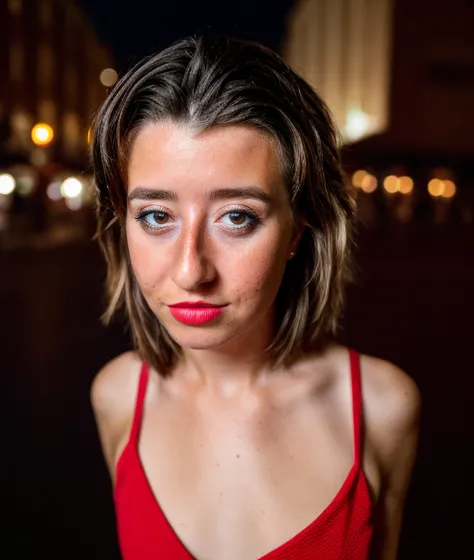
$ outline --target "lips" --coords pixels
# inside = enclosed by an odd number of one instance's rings
[[[224,307],[219,305],[209,303],[204,301],[190,301],[188,302],[180,302],[175,304],[169,305],[169,307],[174,308],[205,308],[220,307]]]
[[[210,322],[218,318],[223,312],[226,306],[227,305],[216,305],[201,301],[195,302],[182,302],[175,304],[169,306],[170,312],[175,319],[182,323],[190,325],[199,325]]]

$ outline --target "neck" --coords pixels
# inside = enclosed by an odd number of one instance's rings
[[[272,338],[273,332],[273,326],[265,328],[260,325],[259,329],[238,337],[222,347],[207,349],[184,349],[176,373],[184,379],[197,383],[205,390],[228,395],[236,394],[260,383],[272,373],[273,369],[269,354],[267,350]]]

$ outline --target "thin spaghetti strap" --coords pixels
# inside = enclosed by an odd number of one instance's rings
[[[129,442],[136,447],[138,441],[142,418],[147,386],[149,377],[149,372],[147,364],[143,360],[141,369],[138,387],[133,421],[131,429]]]
[[[360,356],[355,350],[349,349],[352,391],[353,417],[354,445],[354,460],[356,464],[360,464],[362,439],[362,390],[360,364]]]

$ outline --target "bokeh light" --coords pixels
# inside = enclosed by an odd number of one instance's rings
[[[7,173],[2,173],[4,174],[0,174],[0,194],[7,195],[11,194],[15,190],[16,182],[15,178],[11,174]]]
[[[45,123],[37,123],[32,129],[31,134],[31,138],[34,143],[38,146],[44,146],[48,145],[52,141],[54,137],[54,133],[53,128],[49,125]]]
[[[352,176],[352,182],[353,186],[357,188],[361,188],[363,180],[368,173],[367,171],[363,170],[357,170]]]
[[[428,191],[430,195],[434,197],[438,197],[442,196],[443,193],[445,188],[445,182],[437,178],[433,178],[435,179],[430,180],[428,184]]]
[[[58,200],[62,199],[61,186],[62,185],[61,181],[57,180],[56,181],[52,181],[48,186],[46,191],[48,198],[49,198],[54,201],[58,201]]]
[[[104,86],[108,87],[112,87],[116,82],[118,78],[118,74],[117,74],[116,70],[115,70],[111,68],[105,68],[100,74],[100,78],[99,76],[100,81]]]
[[[398,177],[394,175],[390,175],[386,177],[385,178],[383,182],[383,186],[386,192],[390,194],[394,194],[400,190],[400,181]]]
[[[370,124],[370,120],[369,115],[359,108],[352,108],[347,111],[345,129],[346,135],[349,140],[356,140],[360,138],[366,134],[369,129]]]
[[[67,177],[62,183],[60,187],[60,191],[63,197],[69,199],[74,198],[80,195],[82,191],[83,187],[81,182],[77,178],[73,177]]]
[[[360,187],[362,191],[369,194],[373,192],[377,189],[378,183],[376,178],[374,175],[367,173],[362,180]]]
[[[445,198],[452,198],[455,196],[456,192],[456,186],[454,182],[450,180],[445,180],[444,183],[444,189],[442,195]]]
[[[407,195],[412,193],[414,186],[414,182],[412,178],[408,176],[401,176],[399,179],[399,190],[401,194]]]

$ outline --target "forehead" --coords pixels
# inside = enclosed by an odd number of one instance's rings
[[[276,194],[285,188],[279,162],[279,151],[274,140],[256,129],[241,125],[230,125],[215,127],[197,134],[190,126],[168,123],[149,124],[136,135],[130,154],[128,168],[128,189],[139,186],[169,188],[178,191],[187,187],[206,188],[245,185],[254,185]]]

